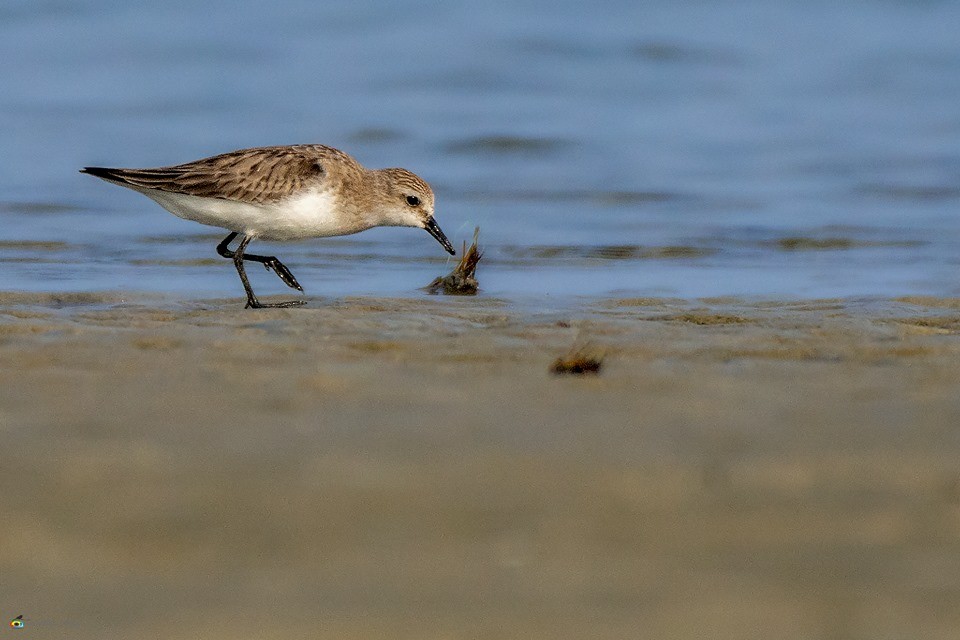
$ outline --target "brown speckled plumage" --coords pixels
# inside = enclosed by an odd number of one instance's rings
[[[336,149],[321,145],[295,145],[254,148],[230,152],[174,166],[138,169],[87,167],[83,170],[92,175],[133,187],[258,204],[280,200],[310,186],[323,184],[331,169],[348,178],[354,173],[356,182],[361,182],[365,169],[350,156]]]

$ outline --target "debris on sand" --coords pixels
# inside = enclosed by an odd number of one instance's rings
[[[602,366],[603,356],[592,350],[585,348],[571,350],[569,354],[556,360],[551,367],[550,371],[557,375],[586,375],[588,374],[595,375],[599,373]]]
[[[438,277],[424,288],[431,294],[460,295],[475,295],[478,290],[478,282],[475,276],[476,269],[482,255],[478,248],[479,226],[475,230],[471,246],[468,249],[464,241],[462,256],[458,264],[450,274],[444,277]]]

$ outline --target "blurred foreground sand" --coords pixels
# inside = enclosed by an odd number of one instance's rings
[[[179,305],[150,299],[8,293],[0,298],[0,614],[28,618],[23,638],[571,638],[960,638],[960,301],[937,299],[749,303],[740,301],[607,300],[536,312],[492,299],[314,299],[306,309],[243,311],[234,300]],[[608,351],[600,377],[560,378],[547,373],[552,360],[583,341]]]

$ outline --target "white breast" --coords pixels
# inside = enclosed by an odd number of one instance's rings
[[[181,218],[269,240],[291,240],[315,237],[325,237],[351,234],[370,228],[352,216],[341,213],[336,204],[335,193],[314,190],[273,203],[256,204],[153,190],[137,189],[167,210]]]

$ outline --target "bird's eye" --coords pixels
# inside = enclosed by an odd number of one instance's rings
[[[421,201],[419,197],[411,195],[406,196],[406,201],[409,206],[415,207],[420,205]]]

